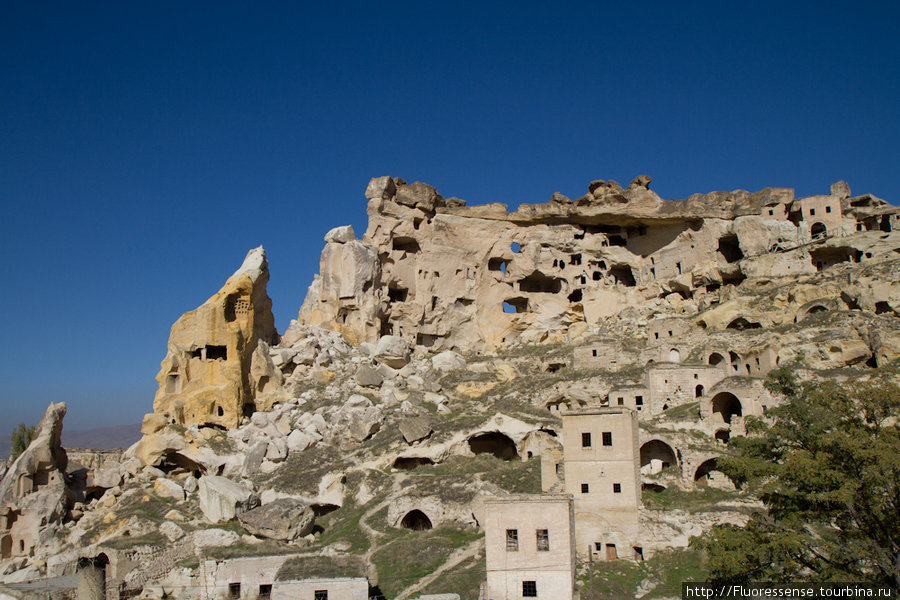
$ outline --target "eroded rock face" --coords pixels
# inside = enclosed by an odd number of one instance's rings
[[[238,515],[259,505],[259,499],[257,495],[242,485],[224,477],[216,476],[206,476],[200,478],[198,492],[200,509],[209,522],[214,523],[226,522]]]
[[[314,512],[307,504],[299,500],[288,498],[281,498],[270,503],[238,515],[238,519],[246,530],[252,534],[262,537],[287,541],[293,541],[312,532],[315,517]]]
[[[65,403],[51,403],[37,427],[34,439],[28,447],[12,464],[0,483],[0,559],[33,555],[36,547],[40,544],[43,531],[62,522],[67,510],[67,500],[65,478],[67,459],[65,450],[59,445],[66,408]]]
[[[835,263],[859,258],[853,241],[838,245],[831,241],[859,230],[891,230],[898,211],[873,196],[850,197],[849,186],[839,181],[829,195],[795,199],[793,189],[769,188],[753,193],[742,191],[696,194],[684,200],[664,201],[650,189],[650,177],[638,176],[626,189],[612,181],[591,181],[589,193],[573,201],[557,193],[546,204],[524,204],[512,213],[500,204],[466,207],[462,201],[445,199],[430,186],[388,177],[373,178],[367,189],[369,226],[362,240],[352,239],[344,229],[330,231],[320,264],[320,272],[309,289],[298,321],[339,332],[352,344],[380,342],[395,337],[430,350],[484,351],[512,344],[551,341],[631,307],[660,302],[696,312],[700,305],[727,300],[727,289],[755,277],[782,277],[812,274]],[[387,359],[401,366],[402,358],[392,354]]]
[[[159,387],[154,400],[154,413],[169,423],[188,425],[210,425],[232,428],[238,425],[242,416],[255,410],[257,398],[261,400],[280,385],[281,372],[274,368],[267,344],[276,344],[277,334],[266,288],[269,274],[264,250],[260,247],[249,252],[242,265],[226,282],[223,288],[198,308],[181,316],[172,327],[168,344],[168,351],[157,377]],[[148,434],[158,430],[160,423],[153,420],[144,423]]]

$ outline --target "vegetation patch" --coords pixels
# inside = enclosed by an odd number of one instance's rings
[[[680,597],[682,582],[706,581],[709,575],[702,552],[693,548],[660,551],[647,561],[637,563],[623,560],[595,562],[587,569],[587,573],[579,579],[582,600],[611,600],[634,599],[641,583],[647,581],[646,587],[653,587],[642,599]]]
[[[442,527],[437,529],[418,531],[402,530],[394,540],[381,547],[371,556],[378,573],[378,586],[388,598],[394,597],[399,592],[434,572],[448,557],[454,550],[482,537],[481,533],[468,532],[447,527]]]

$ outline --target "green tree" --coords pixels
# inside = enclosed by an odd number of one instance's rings
[[[28,446],[34,438],[35,430],[35,426],[27,426],[22,422],[12,431],[11,443],[10,463],[18,457]]]
[[[777,370],[766,383],[770,390],[783,394],[788,402],[767,412],[769,423],[748,418],[748,436],[731,438],[736,455],[719,459],[717,467],[737,483],[755,487],[767,510],[753,515],[745,527],[717,526],[698,542],[707,550],[712,579],[721,582],[773,581],[868,581],[900,589],[900,389],[896,382],[897,373],[885,370],[868,379],[845,382],[797,382],[788,368]]]

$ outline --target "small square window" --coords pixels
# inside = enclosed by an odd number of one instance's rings
[[[594,546],[596,552],[599,552],[603,550],[603,546],[602,542],[595,542]]]
[[[619,483],[614,483],[613,486],[613,492],[616,493],[621,493],[621,484]]]
[[[624,399],[623,397],[619,397],[617,400],[618,405],[620,406],[624,406]]]
[[[815,209],[813,208],[811,208],[809,212],[810,216],[814,216],[815,214]]]
[[[581,493],[585,494],[589,493],[589,484],[585,483],[582,483],[581,486]]]
[[[774,211],[773,209],[769,209],[768,212],[769,215],[772,216],[774,215]]]
[[[229,583],[228,588],[229,593],[229,597],[233,599],[239,599],[241,596],[241,585],[238,581],[237,583]]]
[[[328,600],[328,591],[326,590],[315,590],[314,593],[314,600]]]
[[[592,355],[593,357],[597,357],[598,356],[598,352],[595,348],[593,351],[592,349]]]
[[[602,435],[602,442],[603,446],[612,446],[612,436],[611,432],[603,432]]]
[[[518,531],[515,529],[506,529],[506,547],[507,551],[518,551]]]
[[[641,396],[636,396],[635,399],[635,405],[639,407],[643,405],[643,397]]]
[[[591,441],[591,433],[588,432],[580,434],[582,435],[582,447],[587,448],[591,447],[592,442]]]
[[[654,335],[655,335],[655,339],[659,339],[659,332],[655,332]]]
[[[522,597],[537,597],[536,581],[523,581],[522,588]]]
[[[271,598],[272,584],[262,584],[259,586],[259,590],[258,599],[262,600]]]
[[[825,208],[825,212],[827,213],[831,213],[831,206],[826,206]]]
[[[536,529],[536,541],[537,551],[550,551],[549,540],[549,534],[547,529]]]

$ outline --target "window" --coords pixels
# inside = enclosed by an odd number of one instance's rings
[[[810,216],[814,216],[815,214],[815,209],[813,208],[812,207],[809,211]]]
[[[522,586],[522,597],[537,597],[536,581],[523,581]]]
[[[769,215],[772,216],[774,215],[774,211],[773,209],[769,209],[768,212]]]
[[[659,332],[655,332],[654,335],[655,335],[655,339],[659,339]]]
[[[595,349],[593,350],[592,351],[592,355],[593,357],[597,357],[598,353],[599,352]]]
[[[229,583],[228,588],[230,598],[237,599],[241,597],[241,585],[238,581],[237,583]]]
[[[261,584],[259,587],[259,593],[258,597],[260,600],[265,599],[271,598],[272,584]]]
[[[549,540],[549,534],[547,529],[536,529],[536,539],[537,551],[550,551]]]
[[[589,493],[589,484],[585,483],[582,483],[581,486],[581,493],[585,494]]]
[[[326,590],[315,590],[314,593],[314,600],[328,600],[328,591]]]
[[[643,404],[643,397],[641,396],[636,396],[635,398],[635,402],[636,406],[642,406]]]
[[[613,486],[613,492],[616,493],[621,493],[621,484],[619,483],[614,483]]]
[[[603,432],[602,435],[602,442],[603,446],[612,446],[612,436],[611,432]]]
[[[587,432],[588,433],[582,433],[582,446],[583,448],[587,448],[591,447],[591,433]]]
[[[594,547],[595,545],[595,551],[598,552],[602,551],[603,550],[603,546],[602,542],[595,542]]]
[[[518,531],[515,529],[506,529],[506,547],[507,551],[518,551]]]
[[[622,397],[618,397],[617,402],[619,406],[624,406],[624,398]]]

